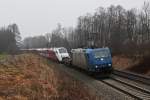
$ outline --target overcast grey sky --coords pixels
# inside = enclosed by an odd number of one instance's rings
[[[63,26],[67,27],[71,26],[75,26],[77,22],[77,18],[81,15],[83,15],[89,12],[91,12],[91,13],[95,11],[95,9],[101,6],[103,7],[107,7],[111,5],[112,4],[116,5],[120,4],[121,5],[125,8],[127,9],[134,8],[141,8],[144,2],[144,0],[0,0],[0,27],[2,26],[6,26],[9,24],[14,23],[18,24],[19,28],[21,32],[22,37],[24,37],[38,35],[45,33],[50,32],[57,26],[57,23],[61,23]]]

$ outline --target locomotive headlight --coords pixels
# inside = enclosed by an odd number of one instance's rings
[[[108,64],[108,66],[111,66],[111,64]]]
[[[95,67],[96,68],[98,68],[97,64]]]
[[[101,62],[102,61],[105,59],[101,58]]]

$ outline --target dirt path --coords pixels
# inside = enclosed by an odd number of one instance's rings
[[[104,100],[131,100],[134,98],[129,97],[126,95],[122,93],[121,93],[118,91],[108,86],[100,81],[94,79],[84,74],[82,74],[82,73],[71,68],[65,66],[61,64],[58,64],[54,63],[54,67],[55,66],[60,70],[65,72],[69,75],[82,82],[83,82],[83,84],[87,85],[91,90],[93,94],[97,95],[95,96],[99,96]]]

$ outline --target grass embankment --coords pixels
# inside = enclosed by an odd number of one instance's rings
[[[122,55],[121,56],[119,55],[115,56],[113,58],[113,65],[116,69],[125,70],[133,72],[140,74],[146,75],[150,76],[150,55],[144,56],[134,57],[130,57]]]
[[[95,96],[91,95],[87,87],[85,86],[80,82],[76,80],[64,73],[56,69],[58,68],[52,64],[48,64],[47,60],[43,58],[33,54],[24,54],[16,56],[12,57],[13,56],[8,57],[5,62],[1,63],[0,64],[0,100],[95,100],[96,98]]]
[[[2,60],[6,58],[7,57],[7,53],[0,53],[0,60]]]

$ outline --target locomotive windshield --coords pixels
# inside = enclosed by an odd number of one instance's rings
[[[59,53],[67,53],[67,50],[63,48],[61,48],[60,50],[59,48]]]
[[[107,50],[102,50],[98,51],[94,51],[94,56],[95,58],[108,57],[109,55],[109,51]]]

